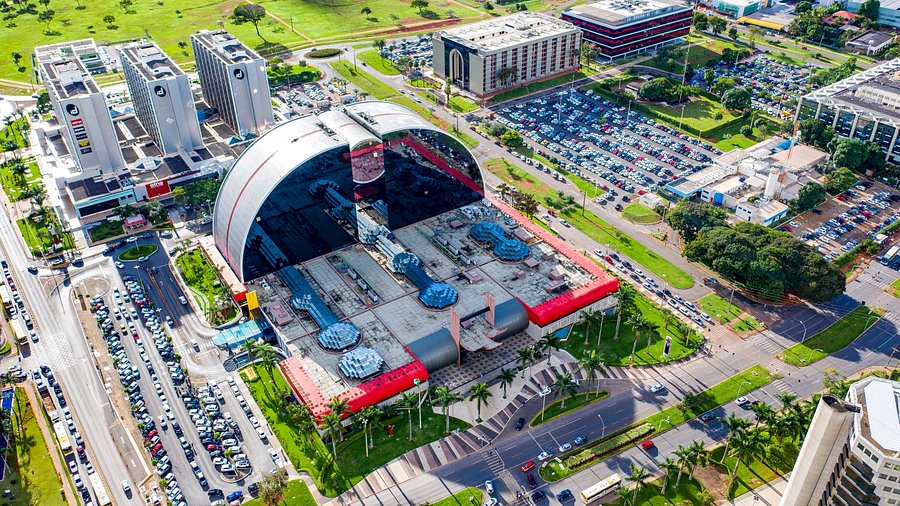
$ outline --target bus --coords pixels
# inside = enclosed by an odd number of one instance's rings
[[[67,431],[65,427],[61,421],[55,423],[53,427],[56,436],[57,442],[64,455],[68,455],[72,452],[72,448]]]
[[[98,504],[100,506],[107,506],[111,504],[111,500],[110,500],[102,480],[97,472],[88,475],[92,487]]]
[[[586,504],[603,496],[616,489],[621,484],[621,478],[619,474],[615,473],[607,478],[587,488],[582,491],[582,499]]]
[[[10,321],[10,327],[13,334],[17,341],[21,345],[26,345],[28,342],[28,335],[19,319],[15,319]]]
[[[883,265],[887,265],[891,263],[891,262],[897,255],[900,251],[900,246],[892,246],[888,251],[880,260]]]

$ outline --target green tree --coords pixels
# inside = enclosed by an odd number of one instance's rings
[[[858,7],[856,14],[862,16],[863,16],[874,22],[878,20],[879,13],[880,9],[880,0],[867,0]]]
[[[596,391],[595,394],[599,395],[600,382],[596,380],[600,379],[598,373],[602,371],[605,364],[604,363],[604,357],[595,350],[590,350],[577,360],[579,366],[584,373],[586,378],[589,383],[596,381],[597,381]]]
[[[715,77],[715,73],[712,69],[708,68],[704,70],[704,80],[707,84],[707,85],[711,87],[714,83]]]
[[[681,237],[687,243],[692,242],[700,232],[706,229],[726,226],[728,214],[724,209],[704,203],[695,203],[685,199],[679,201],[667,214],[668,223]]]
[[[718,35],[724,32],[727,26],[726,20],[720,17],[716,16],[710,16],[708,20],[711,30],[714,34]]]
[[[806,0],[804,0],[796,4],[795,9],[795,14],[799,15],[804,14],[812,10],[812,3]]]
[[[726,109],[735,110],[747,110],[751,108],[752,103],[750,91],[745,88],[740,87],[727,90],[722,96],[721,103]]]
[[[468,393],[468,401],[475,401],[477,405],[477,417],[476,421],[480,423],[481,419],[481,408],[484,403],[485,406],[488,402],[488,399],[493,396],[485,382],[479,382],[469,388]]]
[[[798,193],[798,197],[792,204],[796,210],[801,212],[816,208],[820,204],[825,201],[827,192],[823,186],[817,182],[811,181],[803,186]]]
[[[666,489],[671,477],[671,473],[676,470],[679,469],[679,465],[670,457],[666,457],[664,461],[659,464],[660,468],[665,471],[663,483],[661,489],[660,494],[665,497]]]
[[[728,33],[729,37],[733,39],[733,40],[737,40],[739,38],[739,34],[737,29],[735,28],[737,27],[733,27],[729,28]]]
[[[361,10],[360,12],[364,15],[367,20],[372,12],[372,10],[368,6],[364,6]]]
[[[827,191],[833,195],[836,195],[846,190],[857,183],[858,181],[857,177],[853,174],[851,170],[845,167],[841,167],[826,174],[824,180],[825,184],[824,186]]]
[[[463,397],[459,394],[450,390],[447,386],[440,386],[435,389],[435,395],[440,405],[445,418],[445,433],[449,433],[450,431],[449,411],[451,406],[456,403],[463,400]]]
[[[355,416],[356,420],[363,426],[365,452],[367,459],[369,455],[370,441],[374,442],[371,438],[371,428],[375,421],[378,420],[381,415],[380,410],[374,406],[368,406],[359,411]]]
[[[260,363],[270,376],[272,376],[273,370],[278,362],[278,356],[274,348],[269,345],[262,345],[257,353]]]
[[[237,6],[234,10],[232,16],[236,23],[251,23],[254,27],[257,34],[264,42],[267,42],[265,38],[260,33],[258,25],[266,16],[265,8],[260,5],[251,3],[246,3]]]
[[[546,361],[548,366],[552,357],[552,350],[559,350],[563,340],[558,336],[554,334],[549,334],[540,338],[537,343],[538,348],[543,352],[547,352],[548,356]]]
[[[426,0],[411,0],[410,4],[413,8],[417,9],[420,15],[423,13],[424,9],[429,6],[429,2]]]
[[[602,317],[602,313],[599,311],[591,309],[586,309],[581,312],[581,321],[585,327],[584,345],[586,346],[590,335],[590,331],[593,326],[600,324]]]
[[[511,369],[501,368],[501,369],[497,377],[500,382],[503,392],[502,398],[507,398],[507,388],[512,385],[515,380],[516,375],[515,371]]]
[[[274,506],[284,501],[286,488],[288,480],[287,470],[281,468],[264,475],[259,485],[258,491],[260,502],[266,506]]]
[[[636,504],[637,496],[639,492],[645,485],[645,481],[650,475],[643,466],[636,466],[631,463],[631,475],[626,476],[626,480],[634,484],[632,504]]]
[[[638,340],[644,333],[647,333],[648,339],[647,352],[649,352],[652,336],[653,325],[646,317],[641,314],[634,314],[627,320],[626,324],[630,326],[634,332],[635,336],[631,356],[631,364],[633,364],[636,352],[636,348]]]
[[[50,28],[50,24],[53,20],[55,16],[55,10],[51,9],[47,9],[40,12],[37,17],[38,21],[46,25],[46,29],[49,30]]]
[[[561,406],[561,410],[565,411],[565,403],[567,398],[571,399],[575,397],[577,393],[578,385],[577,381],[573,378],[571,374],[567,373],[557,377],[553,385],[555,392],[554,396],[558,396],[562,397]]]
[[[530,369],[532,365],[536,358],[534,349],[527,347],[525,348],[517,349],[517,356],[516,361],[522,373],[521,378],[525,378],[525,373],[526,367],[529,371],[529,377],[530,375]]]
[[[508,129],[502,135],[500,139],[503,144],[511,148],[516,148],[522,146],[522,137],[520,133],[516,130]]]
[[[709,19],[707,15],[699,11],[695,11],[693,15],[693,27],[698,31],[706,31],[709,26]]]
[[[408,440],[413,441],[412,428],[413,427],[412,420],[412,412],[418,408],[418,396],[412,392],[404,392],[398,402],[398,407],[402,410],[407,410],[409,427],[409,433]]]
[[[667,100],[672,97],[674,84],[670,79],[664,77],[660,77],[649,80],[640,87],[638,91],[638,95],[641,99],[653,102]]]
[[[746,420],[739,417],[733,413],[730,413],[729,416],[720,420],[723,426],[727,428],[729,432],[726,438],[726,443],[723,454],[723,460],[728,454],[728,450],[733,438],[742,433],[751,424]]]
[[[337,452],[336,445],[338,436],[341,434],[343,429],[340,415],[334,412],[331,412],[322,417],[323,424],[325,425],[330,435],[333,453],[333,457],[337,459]]]

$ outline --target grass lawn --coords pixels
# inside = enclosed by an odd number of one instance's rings
[[[231,320],[236,315],[236,309],[230,301],[226,308],[218,308],[216,298],[221,289],[221,283],[214,269],[208,262],[199,249],[194,249],[179,256],[176,261],[184,279],[196,301],[203,309],[207,319],[212,323],[217,325]],[[212,308],[217,308],[214,315]]]
[[[264,367],[254,368],[257,375],[254,379],[245,381],[255,400],[291,462],[298,471],[306,471],[313,479],[317,487],[322,493],[332,498],[349,487],[350,483],[337,469],[333,462],[330,450],[322,442],[316,434],[310,435],[300,433],[286,416],[282,407],[281,400],[291,396],[291,392],[282,374],[277,368],[273,369],[271,375]]]
[[[17,201],[23,198],[22,191],[26,188],[34,187],[35,183],[40,184],[41,174],[38,165],[33,159],[26,160],[27,166],[27,170],[21,177],[13,173],[11,164],[4,164],[0,165],[0,184],[2,184],[3,189],[10,201]]]
[[[46,223],[43,222],[37,223],[28,218],[23,218],[16,221],[18,228],[31,252],[35,256],[39,256],[45,252],[56,251],[63,251],[74,248],[74,243],[70,234],[66,234],[59,238],[59,245],[55,245]],[[52,224],[55,231],[59,226],[54,214]]]
[[[451,95],[449,102],[449,109],[456,112],[464,114],[471,112],[479,108],[478,104],[468,98],[458,95]],[[446,95],[442,92],[444,91],[436,90],[432,92],[418,91],[418,94],[430,102],[436,104],[436,99],[432,93],[439,94],[442,98]]]
[[[564,218],[600,245],[608,244],[614,249],[627,255],[645,268],[659,277],[661,282],[668,283],[677,288],[688,288],[693,286],[693,278],[687,273],[645,246],[589,211],[582,216],[580,208],[567,211]],[[545,204],[545,196],[556,197],[556,190],[514,165],[500,158],[486,160],[484,166],[508,184],[533,195],[540,203]]]
[[[117,0],[96,0],[89,2],[80,2],[84,9],[78,9],[78,2],[54,2],[51,6],[56,15],[48,27],[37,20],[37,14],[20,14],[5,24],[0,33],[0,44],[7,57],[0,60],[0,77],[25,82],[32,71],[30,55],[34,46],[87,38],[114,44],[142,38],[153,39],[177,62],[186,62],[193,59],[189,36],[201,29],[216,29],[219,21],[224,22],[224,28],[253,49],[282,52],[284,45],[300,42],[303,38],[269,16],[259,22],[259,30],[266,43],[257,34],[252,24],[235,24],[229,19],[236,2],[197,0],[184,0],[177,2],[134,2],[131,13],[124,13]],[[14,51],[26,56],[20,61],[21,68],[16,68],[8,54]],[[344,18],[322,15],[321,20],[339,25],[344,22]],[[102,20],[105,15],[115,16],[114,24],[109,25]],[[295,5],[320,5],[308,3],[298,3]],[[283,19],[288,23],[289,19],[286,14]],[[265,2],[266,8],[274,4]],[[407,7],[408,3],[396,2]],[[304,19],[295,15],[294,20]],[[285,6],[296,4],[284,2]]]
[[[744,459],[735,474],[735,478],[726,494],[729,499],[737,497],[775,479],[783,474],[791,472],[800,449],[791,441],[787,439],[780,443],[774,436],[769,436],[769,440],[764,444],[765,454],[760,457],[755,457],[751,460]],[[712,451],[710,461],[713,467],[725,475],[723,477],[727,484],[731,471],[735,468],[736,460],[733,456],[729,456],[723,460],[725,446],[720,446]]]
[[[657,223],[662,217],[652,209],[639,203],[632,203],[624,208],[622,214],[623,218],[634,223],[641,224]]]
[[[431,504],[431,506],[471,506],[481,504],[483,495],[479,489],[472,487],[470,487],[459,492]]]
[[[643,106],[662,116],[677,127],[680,123],[687,126],[692,127],[701,132],[708,130],[739,117],[726,109],[719,103],[705,96],[691,97],[691,101],[684,105],[683,121],[682,117],[682,105],[673,107],[649,103],[642,103]],[[722,119],[715,119],[716,112],[722,114]]]
[[[842,349],[850,344],[875,322],[885,312],[880,309],[874,309],[867,306],[859,306],[822,331],[808,338],[803,342],[790,347],[777,357],[786,363],[797,366],[806,366]]]
[[[604,399],[609,395],[607,391],[600,390],[599,395],[594,391],[579,393],[572,398],[560,399],[554,402],[536,415],[530,422],[530,426],[534,427],[563,415]],[[545,416],[541,419],[541,413]],[[563,402],[566,402],[563,408]]]
[[[132,247],[125,250],[120,254],[118,256],[119,260],[130,261],[136,260],[142,257],[152,255],[158,250],[158,246],[153,244],[145,244]]]
[[[6,123],[4,118],[0,118],[4,120],[2,124],[4,126],[0,130],[0,150],[4,149],[3,145],[6,141],[10,140],[14,141],[19,148],[28,147],[27,131],[29,127],[27,118],[20,118],[8,125]],[[2,34],[0,34],[0,40],[2,40]],[[28,80],[27,75],[24,80]]]
[[[726,324],[740,316],[743,312],[741,308],[733,304],[729,305],[727,300],[715,294],[709,294],[696,301],[702,310],[719,323]]]
[[[400,71],[396,69],[390,60],[386,58],[382,58],[378,53],[377,49],[370,50],[357,53],[357,58],[365,63],[369,66],[386,75],[399,75]]]
[[[7,463],[13,467],[7,470],[6,478],[0,482],[0,490],[10,489],[16,498],[9,502],[5,496],[1,504],[9,504],[13,506],[64,506],[66,502],[61,492],[62,484],[56,472],[49,454],[50,450],[41,434],[40,429],[24,393],[17,391],[16,395],[22,408],[23,423],[19,424],[15,406],[11,418],[16,436],[14,440],[15,452],[6,452]]]
[[[284,499],[281,504],[295,506],[315,506],[316,503],[307,485],[302,480],[297,479],[288,482],[285,491]],[[243,503],[243,506],[262,506],[263,504],[259,498],[256,498]]]
[[[663,328],[662,310],[639,293],[635,293],[636,310],[645,317],[656,327],[651,336],[651,346],[647,349],[647,335],[636,335],[632,328],[626,324],[624,317],[619,328],[619,340],[615,341],[616,315],[605,316],[602,330],[595,327],[591,328],[587,346],[584,344],[585,326],[580,323],[575,326],[567,339],[563,342],[561,347],[578,359],[591,350],[595,350],[606,358],[605,364],[612,366],[621,366],[628,365],[635,340],[637,340],[637,348],[635,356],[635,365],[652,365],[681,359],[688,356],[696,350],[701,341],[692,333],[690,343],[685,344],[685,339],[674,324],[667,329]],[[673,336],[669,357],[662,356],[666,336]]]
[[[715,136],[706,140],[723,151],[729,151],[736,148],[746,148],[756,144],[761,140],[753,136],[749,137],[740,133],[740,130],[748,121],[740,121],[732,125],[717,132]],[[758,133],[758,128],[754,130]]]
[[[665,495],[661,494],[663,478],[647,483],[642,490],[638,493],[636,502],[626,504],[637,504],[643,506],[677,506],[702,504],[702,495],[705,491],[702,485],[686,473],[683,474],[676,488],[675,483],[677,476],[677,470],[672,475],[666,487]],[[626,503],[624,498],[619,498],[607,504],[611,506],[624,506]],[[633,492],[629,495],[629,499],[633,497]]]
[[[900,297],[900,278],[889,285],[885,286],[885,292],[886,291],[896,297]]]
[[[520,97],[532,93],[562,85],[571,83],[592,75],[597,71],[587,67],[582,67],[580,71],[568,75],[560,76],[539,82],[527,84],[523,86],[504,92],[500,93],[489,99],[490,104],[495,104]]]
[[[352,484],[356,484],[373,471],[410,450],[437,440],[444,436],[445,420],[444,415],[428,410],[424,406],[422,414],[423,429],[419,429],[418,424],[417,413],[413,412],[413,441],[408,440],[409,430],[408,418],[405,414],[383,422],[373,430],[375,447],[370,449],[367,458],[365,450],[365,439],[362,433],[354,434],[338,445],[338,457],[337,462],[343,476]],[[466,430],[471,426],[462,420],[450,418],[450,430]],[[388,437],[388,425],[395,425],[393,438]]]

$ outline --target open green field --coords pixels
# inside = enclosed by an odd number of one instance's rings
[[[648,224],[660,222],[661,216],[652,209],[639,203],[632,203],[625,207],[622,212],[622,217],[627,220],[639,224]]]
[[[17,402],[21,407],[22,423],[17,418],[15,405],[11,417],[13,429],[16,435],[12,442],[15,446],[15,452],[6,451],[5,456],[8,468],[5,479],[0,482],[0,490],[10,490],[16,498],[11,501],[5,496],[0,503],[12,506],[66,506],[66,501],[61,493],[62,484],[53,465],[47,444],[43,438],[39,426],[25,394],[17,390],[16,394]]]
[[[120,254],[118,256],[119,260],[128,261],[133,261],[146,256],[152,255],[158,250],[158,246],[151,244],[140,245],[134,246],[125,250]]]
[[[726,152],[736,148],[746,148],[757,144],[760,140],[754,135],[750,137],[744,135],[740,133],[740,129],[748,122],[740,121],[716,132],[715,136],[707,139],[711,144]]]
[[[685,472],[677,486],[675,486],[677,471],[674,471],[666,487],[665,495],[661,495],[663,478],[648,483],[639,491],[635,502],[626,502],[625,498],[619,498],[607,504],[611,506],[624,506],[634,504],[645,506],[678,506],[703,504],[703,494],[705,490],[701,484]],[[629,495],[629,499],[633,498],[633,492]]]
[[[60,244],[56,246],[46,224],[42,222],[38,223],[28,218],[23,218],[16,221],[20,232],[30,250],[34,256],[39,256],[52,251],[64,251],[74,248],[74,243],[70,233],[60,236]],[[53,219],[54,230],[58,228],[58,223],[54,214]]]
[[[237,311],[231,303],[223,310],[217,310],[217,297],[223,290],[215,270],[206,259],[200,249],[194,249],[179,256],[176,262],[181,271],[183,278],[187,284],[195,300],[205,313],[207,320],[216,325],[224,323],[235,317]]]
[[[285,491],[284,500],[281,504],[293,506],[316,506],[316,503],[307,485],[300,479],[296,479],[288,482]],[[243,506],[263,506],[263,502],[258,498],[243,502]]]
[[[687,273],[645,246],[589,211],[585,211],[583,217],[579,208],[565,212],[565,218],[574,226],[602,245],[608,244],[614,249],[625,254],[659,277],[664,283],[668,283],[677,288],[688,288],[693,286],[693,278]],[[557,191],[518,167],[500,158],[486,160],[484,167],[508,184],[533,195],[544,206],[546,196],[555,197]]]
[[[685,337],[674,323],[665,329],[663,322],[663,310],[639,293],[635,293],[635,306],[638,312],[650,321],[655,326],[650,338],[651,346],[647,347],[648,335],[637,335],[624,318],[619,327],[619,339],[615,341],[616,315],[606,316],[601,330],[598,325],[589,329],[588,344],[584,345],[586,326],[580,323],[576,324],[568,338],[560,346],[576,358],[580,358],[592,350],[605,357],[605,364],[612,366],[625,366],[630,362],[632,349],[636,339],[637,345],[634,365],[652,365],[682,359],[693,353],[700,346],[700,339],[691,331],[689,343],[685,341]],[[666,335],[673,337],[669,356],[665,357],[663,353]]]
[[[465,4],[448,0],[440,0],[430,1],[427,7],[422,11],[412,7],[408,1],[388,0],[347,0],[340,2],[318,0],[299,2],[288,0],[263,0],[258,2],[272,14],[289,23],[293,20],[294,28],[303,35],[321,42],[327,39],[361,39],[366,35],[396,29],[398,24],[409,26],[433,23],[432,19],[446,20],[450,17],[447,11],[451,10],[454,16],[467,21],[487,17],[487,14]],[[366,16],[360,11],[367,6],[372,12]]]
[[[534,427],[591,404],[607,398],[609,394],[607,391],[602,390],[598,393],[592,389],[592,391],[579,393],[570,398],[558,399],[534,416],[529,425]]]
[[[708,294],[697,301],[701,309],[709,315],[713,319],[722,324],[727,324],[740,317],[744,312],[741,308],[733,304],[729,305],[727,300],[715,294]],[[738,325],[747,330],[755,330],[761,326],[757,320],[750,315],[733,324],[733,328],[737,329]]]
[[[684,107],[683,118],[681,105],[673,107],[658,104],[642,103],[643,106],[666,118],[672,124],[676,126],[680,123],[694,128],[701,132],[715,127],[739,117],[726,109],[719,103],[705,96],[697,96],[692,98]],[[722,119],[714,119],[717,113],[722,113]]]
[[[481,504],[483,495],[479,489],[471,487],[449,496],[430,504],[433,506],[471,506]]]
[[[500,93],[489,99],[490,104],[495,104],[521,97],[526,95],[558,86],[571,83],[592,75],[597,71],[587,67],[582,67],[579,71],[572,74],[557,77],[534,83],[530,83],[508,91]]]
[[[154,39],[175,61],[184,62],[192,59],[189,36],[200,29],[216,29],[219,21],[225,22],[224,28],[251,47],[258,50],[266,49],[266,43],[259,37],[251,24],[235,24],[230,20],[231,10],[240,2],[196,0],[134,2],[130,8],[134,13],[125,13],[116,0],[95,0],[82,2],[53,1],[48,7],[56,12],[54,18],[48,25],[38,22],[36,14],[20,14],[5,23],[0,33],[0,45],[4,50],[4,58],[0,58],[0,77],[26,82],[32,71],[30,55],[34,47],[83,38],[94,38],[97,42],[119,43],[142,38]],[[273,51],[281,46],[302,41],[301,37],[271,17],[267,17],[259,23],[260,32]],[[24,57],[20,62],[21,68],[17,68],[9,56],[11,52],[20,52]],[[332,23],[337,24],[344,20],[331,16],[324,17]],[[116,18],[111,25],[102,20],[107,14]],[[283,2],[285,6],[308,4]],[[78,3],[85,8],[79,10]]]
[[[824,330],[787,349],[777,357],[786,363],[797,366],[805,366],[813,363],[848,346],[883,315],[883,310],[866,306],[858,306]]]
[[[379,55],[377,49],[370,50],[357,53],[358,59],[364,62],[370,67],[386,75],[399,75],[400,71],[396,69],[390,60]]]
[[[382,100],[398,95],[397,90],[382,82],[358,66],[355,69],[352,61],[344,60],[339,60],[329,64],[336,71],[345,79],[358,87],[372,97],[377,99]]]
[[[41,174],[38,165],[33,159],[25,160],[27,168],[26,172],[20,177],[12,172],[12,164],[8,163],[0,164],[0,184],[2,184],[3,189],[10,201],[14,202],[23,198],[22,193],[24,189],[34,187],[35,184],[41,180]]]
[[[464,114],[477,110],[479,108],[478,104],[471,100],[460,95],[451,95],[448,108],[452,111]],[[436,103],[434,96],[430,93],[425,91],[418,91],[417,93],[431,103]],[[432,93],[439,94],[444,99],[444,91],[436,90]]]
[[[411,450],[438,440],[444,436],[445,418],[442,414],[436,413],[426,404],[422,411],[423,428],[419,430],[417,413],[413,411],[413,441],[408,440],[409,426],[406,414],[382,422],[373,429],[374,447],[370,449],[367,458],[364,445],[366,441],[361,432],[348,437],[343,443],[339,443],[337,463],[343,476],[352,484],[356,484],[373,471]],[[471,426],[464,421],[450,417],[450,430],[466,430]],[[394,425],[394,438],[389,437],[388,425]]]

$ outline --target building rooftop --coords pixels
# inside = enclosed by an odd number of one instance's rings
[[[600,0],[595,2],[577,6],[565,11],[568,15],[604,25],[611,26],[625,25],[677,11],[690,10],[690,7],[680,0]]]
[[[869,377],[851,386],[850,400],[861,405],[861,412],[856,422],[861,432],[867,439],[881,448],[885,454],[897,454],[900,450],[900,383],[875,377]]]
[[[88,94],[99,93],[100,89],[81,60],[73,56],[61,56],[57,53],[45,53],[46,60],[38,59],[38,65],[41,70],[42,78],[47,86],[51,88],[60,99],[65,99]]]
[[[519,46],[525,42],[577,31],[576,27],[570,23],[541,13],[520,12],[504,16],[440,31],[437,36],[447,39],[454,40],[464,45],[486,51],[496,51],[511,47]]]
[[[178,65],[153,42],[142,41],[119,48],[122,58],[126,59],[135,65],[143,75],[147,81],[151,81],[183,75],[183,72]]]
[[[228,32],[223,30],[216,30],[214,31],[204,30],[192,35],[192,36],[198,43],[207,48],[220,59],[228,64],[236,63],[251,60],[261,60],[260,56],[241,42]]]
[[[866,31],[856,36],[846,44],[849,46],[864,49],[870,47],[878,47],[890,42],[894,39],[895,35],[891,33],[884,32],[873,30],[866,30]]]
[[[894,104],[900,103],[900,80],[897,76],[900,71],[900,58],[867,69],[859,73],[808,94],[804,99],[817,101],[826,106],[842,109],[852,110],[864,118],[899,126],[898,112]]]

